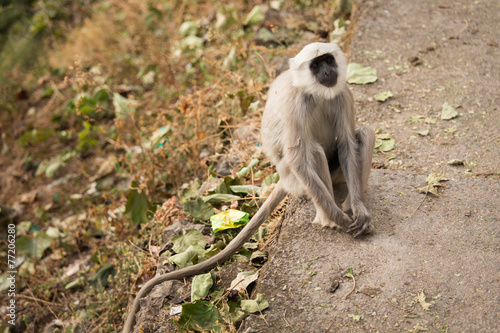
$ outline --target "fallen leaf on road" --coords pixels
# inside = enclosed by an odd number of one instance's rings
[[[425,301],[426,297],[423,291],[414,299],[419,302],[423,309],[424,310],[429,310],[429,309],[432,304]]]
[[[445,120],[449,120],[454,118],[458,116],[458,113],[453,106],[446,102],[442,105],[441,119]]]

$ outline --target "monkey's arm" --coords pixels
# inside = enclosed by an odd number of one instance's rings
[[[198,274],[213,268],[231,258],[256,231],[259,227],[272,212],[277,205],[285,198],[286,192],[283,190],[280,181],[258,211],[243,229],[230,243],[225,249],[213,257],[195,265],[190,267],[157,276],[146,283],[139,291],[135,298],[131,309],[128,315],[122,331],[124,333],[132,333],[135,317],[139,309],[140,299],[148,294],[154,286],[166,281],[187,277]]]
[[[340,158],[340,163],[342,171],[346,179],[353,216],[353,222],[349,225],[348,232],[353,233],[354,238],[365,232],[369,227],[371,223],[371,217],[362,200],[361,171],[357,161],[357,157],[354,149],[346,146],[339,149],[339,153],[345,156]]]
[[[350,225],[352,221],[350,217],[341,210],[335,203],[333,194],[331,178],[325,153],[321,145],[314,140],[311,134],[302,130],[307,127],[302,124],[294,123],[292,119],[287,125],[289,129],[285,137],[284,157],[281,163],[287,163],[293,174],[302,184],[317,207],[321,209],[328,218],[340,226],[346,226]]]
[[[354,104],[351,92],[348,90],[342,97],[347,101],[341,104],[346,106],[342,111],[344,114],[345,123],[337,123],[336,133],[343,133],[338,142],[338,147],[340,166],[346,180],[350,202],[353,213],[353,222],[349,227],[348,232],[352,232],[354,237],[357,237],[369,228],[371,221],[371,217],[362,200],[363,181],[363,177],[361,165],[363,156],[361,151],[363,147],[358,146],[362,144],[356,140],[354,121]]]

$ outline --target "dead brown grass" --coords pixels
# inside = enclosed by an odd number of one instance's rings
[[[87,121],[96,127],[98,144],[88,151],[81,152],[53,178],[59,180],[70,174],[70,181],[54,185],[54,179],[33,176],[34,170],[24,171],[7,170],[12,181],[2,183],[2,200],[13,206],[23,193],[37,190],[42,194],[27,206],[22,220],[32,220],[42,231],[53,225],[64,230],[65,235],[54,243],[43,261],[29,261],[34,269],[21,275],[24,287],[18,313],[32,320],[29,327],[44,327],[56,317],[70,327],[74,322],[89,331],[117,330],[132,289],[155,274],[157,259],[151,249],[162,244],[162,230],[174,220],[187,218],[175,198],[179,186],[194,179],[208,179],[210,165],[231,157],[240,162],[233,171],[250,162],[253,155],[263,158],[257,145],[258,136],[243,140],[238,129],[256,132],[266,97],[268,83],[276,76],[276,72],[296,50],[284,47],[272,48],[256,44],[253,38],[255,31],[242,29],[240,22],[221,30],[215,30],[216,7],[212,1],[200,1],[194,6],[188,1],[147,2],[136,0],[125,1],[112,0],[105,3],[94,3],[94,14],[80,26],[69,32],[64,43],[50,51],[49,62],[52,68],[67,68],[65,77],[50,75],[40,80],[21,113],[24,118],[18,134],[13,134],[8,144],[13,148],[8,157],[22,162],[24,156],[29,155],[35,164],[76,146],[78,133],[82,130],[82,122]],[[63,110],[72,98],[78,106],[80,96],[93,94],[97,89],[106,89],[110,94],[117,93],[135,102],[136,113],[124,119],[108,117],[96,120],[77,111],[70,114],[63,128],[53,122],[53,116]],[[135,227],[116,211],[126,203],[127,185],[132,180],[137,181],[138,187],[153,203],[168,203],[162,215],[139,227]],[[76,259],[88,258],[79,276],[85,279],[97,273],[104,263],[112,263],[117,273],[108,289],[90,288],[84,282],[81,289],[66,290],[62,272]],[[282,11],[289,17],[296,16],[289,34],[304,33],[310,39],[320,39],[310,27],[305,28],[303,23],[316,18],[320,29],[330,29],[332,23],[323,15],[330,12],[329,5],[319,4],[308,12],[297,10],[291,2]],[[87,194],[102,161],[109,156],[117,157],[112,179],[116,186],[97,195]],[[181,37],[178,32],[181,22],[195,20],[205,41],[201,50],[181,49]],[[15,142],[28,126],[35,129],[50,128],[54,135],[45,141],[20,148]],[[170,128],[170,136],[163,149],[146,149],[145,144],[155,130],[164,126]],[[222,5],[233,8],[241,21],[257,2],[225,1]],[[72,139],[62,142],[58,136],[62,130],[74,133]],[[152,71],[155,75],[153,84],[143,82],[144,74]],[[27,107],[36,107],[36,118],[24,117]],[[234,49],[234,62],[224,67],[224,60]],[[260,102],[253,110],[242,106],[250,100]],[[83,194],[84,199],[78,202],[71,201],[70,194]],[[49,98],[40,97],[47,87],[55,91]],[[270,165],[260,166],[264,175],[272,172]],[[280,223],[274,223],[270,228],[270,234],[276,234]],[[6,165],[8,158],[0,156],[0,165]],[[111,104],[108,110],[99,110],[104,113],[113,111]]]

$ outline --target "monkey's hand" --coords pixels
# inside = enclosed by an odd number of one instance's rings
[[[321,225],[323,227],[327,227],[332,228],[337,230],[341,230],[345,231],[349,225],[350,226],[353,222],[353,221],[347,214],[343,213],[340,215],[339,213],[339,218],[335,221],[331,220],[328,216],[323,210],[319,209],[318,209],[314,220],[313,223]]]
[[[360,211],[355,211],[353,217],[354,221],[353,223],[349,225],[348,232],[353,234],[353,237],[357,237],[362,234],[369,231],[369,230],[371,226],[371,217],[365,208],[364,210]]]

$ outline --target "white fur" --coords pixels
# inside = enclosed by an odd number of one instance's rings
[[[336,43],[321,43],[317,42],[306,45],[294,58],[289,59],[289,63],[293,78],[292,86],[300,88],[305,92],[327,99],[332,99],[342,90],[345,85],[346,79],[346,75],[347,61],[342,51]],[[329,53],[334,57],[338,67],[338,75],[337,84],[333,87],[328,88],[320,84],[311,74],[309,67],[309,63],[313,58]]]

